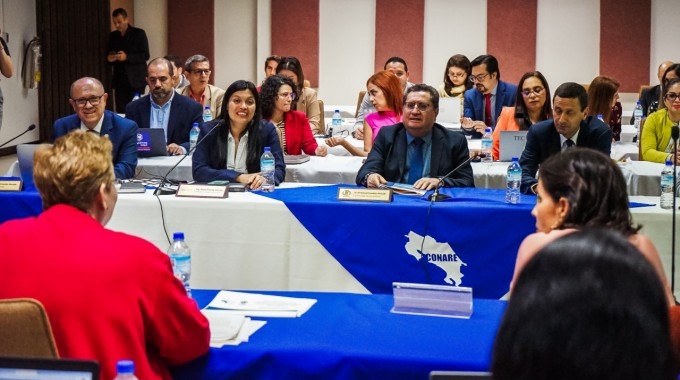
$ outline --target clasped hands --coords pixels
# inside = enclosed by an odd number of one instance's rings
[[[439,178],[423,177],[416,181],[412,186],[416,189],[425,190],[430,190],[434,189],[439,186],[440,180]],[[383,176],[377,173],[371,173],[367,178],[366,184],[368,188],[378,188],[384,185],[388,182]]]

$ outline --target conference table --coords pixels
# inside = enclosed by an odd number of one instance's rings
[[[396,379],[427,379],[430,371],[437,370],[460,371],[489,371],[494,340],[506,305],[505,301],[474,299],[471,319],[462,319],[389,313],[393,303],[391,295],[373,295],[296,292],[266,292],[270,294],[318,299],[311,309],[299,318],[261,318],[268,322],[246,342],[239,345],[211,348],[209,354],[172,370],[173,379],[201,380],[228,379]],[[204,307],[218,291],[194,290],[193,295],[200,307]]]
[[[505,204],[503,191],[492,189],[446,189],[453,199],[432,204],[421,197],[396,195],[391,203],[336,201],[338,189],[349,185],[321,185],[285,184],[272,193],[253,192],[231,193],[227,199],[205,199],[168,196],[153,197],[150,190],[144,194],[121,194],[107,228],[143,237],[165,252],[173,232],[184,232],[192,253],[192,285],[196,288],[313,291],[389,294],[394,281],[471,286],[475,298],[497,299],[505,295],[513,272],[517,249],[524,237],[535,231],[535,221],[531,213],[536,197],[523,195],[519,205]],[[634,222],[643,225],[642,233],[649,236],[659,250],[667,275],[670,279],[671,259],[671,212],[658,207],[659,197],[633,196],[630,200],[637,203],[631,210]],[[0,222],[40,214],[41,202],[35,190],[16,193],[0,193]]]

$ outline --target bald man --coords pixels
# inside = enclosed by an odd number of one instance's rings
[[[53,136],[54,140],[74,130],[78,129],[92,132],[102,136],[107,134],[113,145],[113,160],[115,176],[120,179],[128,179],[134,177],[137,164],[137,147],[136,142],[138,125],[134,121],[123,118],[112,112],[105,109],[108,96],[101,82],[97,79],[89,77],[84,77],[75,81],[71,86],[69,102],[74,110],[75,114],[54,121],[54,131]]]
[[[650,106],[656,103],[656,105],[653,110],[654,111],[658,106],[658,102],[660,98],[661,88],[661,84],[648,88],[641,92],[639,100],[642,108],[643,116],[644,117],[648,116]],[[659,65],[657,75],[660,84],[662,80],[665,72],[673,63],[672,61],[664,61]],[[634,115],[631,119],[631,124],[634,124]]]

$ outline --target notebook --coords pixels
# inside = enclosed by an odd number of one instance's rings
[[[284,163],[287,165],[291,165],[300,164],[306,162],[310,160],[310,156],[305,154],[300,154],[302,155],[284,155]]]
[[[437,122],[441,123],[445,123],[460,124],[460,120],[462,112],[462,98],[439,98],[439,112],[437,116]]]
[[[0,380],[13,379],[36,380],[99,380],[99,364],[94,361],[63,359],[31,358],[22,358],[0,357]]]
[[[168,155],[165,135],[165,131],[161,128],[139,128],[137,134],[137,149],[138,157],[143,157],[164,156]]]
[[[511,161],[513,157],[520,158],[526,143],[526,136],[529,131],[500,131],[499,161]]]
[[[28,189],[30,188],[35,189],[33,178],[34,156],[35,151],[40,144],[21,144],[16,146],[17,152],[17,157],[19,165],[20,171],[20,175],[23,182],[23,189]]]

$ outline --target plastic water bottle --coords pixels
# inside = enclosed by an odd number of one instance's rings
[[[117,362],[117,374],[114,380],[139,380],[134,374],[134,362],[131,360],[121,360]]]
[[[191,297],[190,281],[191,273],[191,250],[184,240],[184,232],[175,232],[173,235],[173,242],[167,252],[170,257],[174,275],[181,281],[185,288],[188,296]]]
[[[661,173],[660,183],[661,187],[660,207],[664,209],[672,209],[673,205],[674,192],[673,189],[673,164],[671,160],[666,160],[665,165]]]
[[[203,117],[203,121],[206,122],[213,120],[213,116],[209,106],[205,106],[204,108]]]
[[[518,157],[513,157],[511,163],[508,167],[506,180],[507,186],[505,199],[506,203],[516,204],[520,202],[521,198],[520,188],[522,172],[521,168],[518,161]]]
[[[492,132],[490,127],[487,127],[483,136],[481,140],[481,152],[483,156],[481,160],[483,162],[493,162],[492,153],[492,148],[493,144],[492,139]]]
[[[199,128],[198,123],[193,123],[190,132],[189,136],[190,138],[190,152],[193,153],[193,151],[197,143],[200,132]]]
[[[636,130],[636,135],[635,140],[637,143],[637,145],[639,145],[639,141],[640,125],[643,114],[642,107],[639,101],[638,101],[633,112],[634,126]]]
[[[140,97],[139,93],[134,93],[134,95],[132,99],[132,103],[133,102],[139,99]]]
[[[339,130],[342,124],[342,118],[340,112],[336,109],[332,117],[332,121],[331,126],[328,131],[328,134],[331,138],[333,135],[333,131],[335,130]]]
[[[265,192],[273,192],[275,188],[275,182],[274,178],[275,174],[275,159],[272,153],[270,147],[265,147],[262,155],[260,159],[260,165],[261,175],[265,178],[265,182],[260,189]]]

